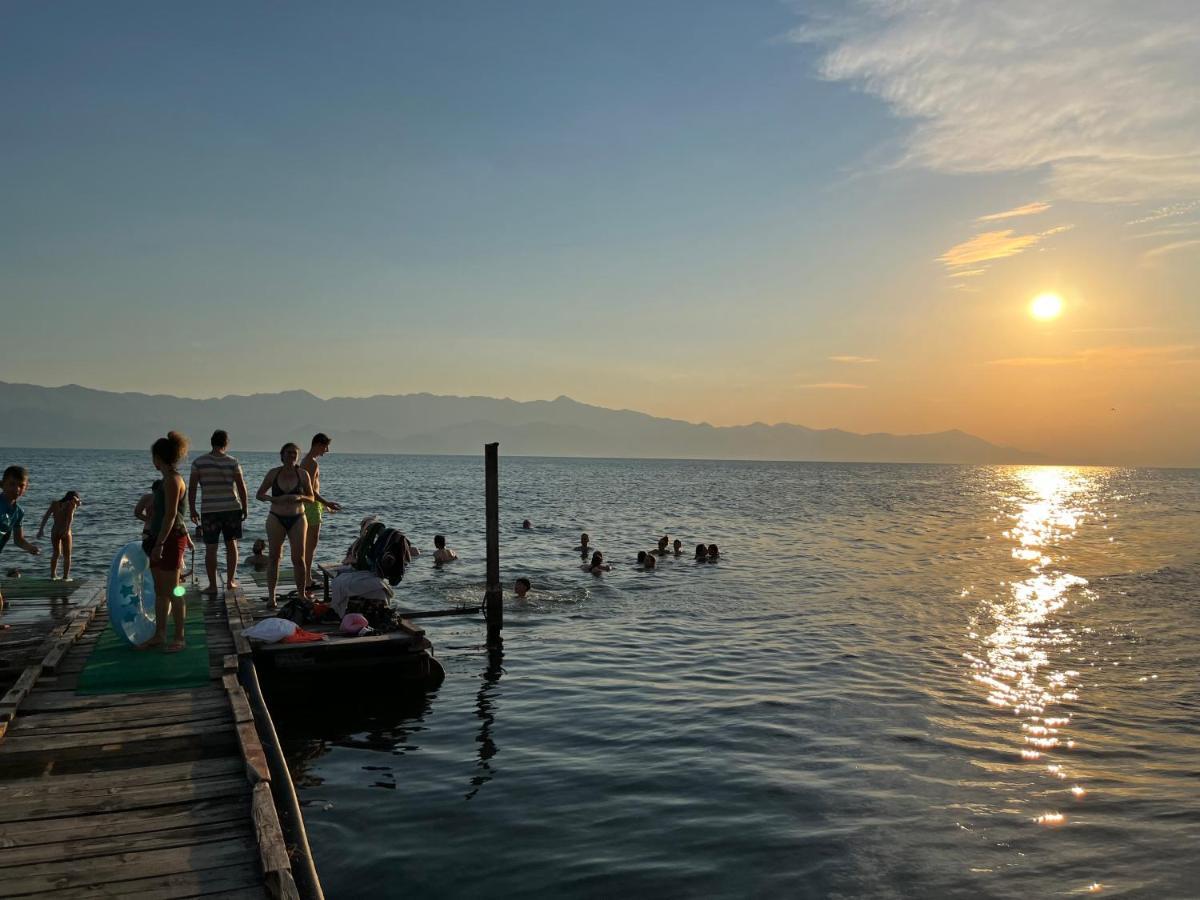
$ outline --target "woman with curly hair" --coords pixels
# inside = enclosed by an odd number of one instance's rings
[[[186,485],[177,468],[188,450],[188,438],[173,430],[164,437],[158,438],[152,445],[152,463],[162,476],[152,484],[153,508],[149,524],[149,535],[143,545],[149,557],[155,592],[155,634],[137,648],[142,650],[165,645],[166,652],[178,652],[185,649],[185,596],[176,596],[184,554],[190,541],[185,518]],[[174,634],[170,644],[166,644],[168,610],[174,621]]]

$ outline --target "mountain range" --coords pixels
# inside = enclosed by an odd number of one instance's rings
[[[202,447],[214,427],[226,428],[237,450],[275,450],[289,439],[304,446],[317,430],[331,434],[338,452],[438,454],[476,454],[485,442],[500,441],[502,454],[516,455],[646,458],[686,458],[890,462],[1028,463],[1042,461],[1037,454],[994,444],[958,430],[922,434],[856,433],[835,429],[814,429],[795,424],[714,426],[589,405],[561,396],[552,401],[519,401],[482,397],[437,396],[427,393],[322,399],[304,390],[204,399],[103,391],[72,385],[56,387],[0,382],[0,446],[107,449],[143,448],[170,429],[181,430]]]

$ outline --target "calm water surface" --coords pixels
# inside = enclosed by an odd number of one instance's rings
[[[449,676],[439,692],[402,702],[386,683],[372,683],[282,724],[328,896],[475,895],[862,897],[1196,896],[1200,869],[1200,551],[1200,471],[1164,470],[502,459],[502,562],[507,588],[518,574],[534,580],[532,600],[507,602],[504,659],[488,661],[479,621],[455,619],[425,623]],[[343,548],[361,514],[378,513],[430,549],[434,532],[446,532],[462,561],[439,572],[420,559],[398,591],[406,607],[429,608],[478,601],[483,589],[482,459],[334,455],[323,464],[325,493],[347,505],[345,514],[327,519],[329,546]],[[138,531],[128,512],[153,474],[141,453],[21,450],[4,452],[34,469],[27,514],[37,520],[51,496],[75,487],[85,495],[76,530],[81,570],[98,571],[118,544]],[[663,533],[681,537],[689,553],[649,574],[633,569],[633,556]],[[585,529],[616,568],[599,579],[580,571],[572,547]],[[700,540],[719,542],[724,558],[716,565],[693,564],[689,550]],[[273,457],[243,454],[252,490]],[[3,565],[30,562],[6,550]],[[261,534],[263,507],[250,520]]]

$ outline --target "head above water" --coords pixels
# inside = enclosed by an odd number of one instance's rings
[[[682,548],[682,541],[679,539],[675,539],[673,542],[673,548],[676,553],[680,552]]]
[[[156,439],[152,445],[152,458],[156,466],[174,469],[186,455],[189,444],[187,437],[177,431],[170,431],[166,436]]]
[[[589,535],[586,533],[581,533],[580,539],[581,545],[585,546],[589,543],[590,539]]]
[[[265,540],[260,538],[255,540],[252,545],[252,551],[254,555],[263,555],[267,545]]]
[[[446,539],[444,535],[438,534],[434,536],[434,544],[435,548],[440,549],[444,549],[446,543]]]
[[[23,495],[28,485],[28,471],[23,466],[11,465],[4,470],[0,485],[5,495],[9,500],[13,501]]]
[[[212,434],[210,438],[210,444],[213,451],[223,451],[229,446],[229,437],[228,432],[222,429],[216,429]]]
[[[523,529],[532,529],[532,524],[529,519],[524,519],[522,523]]]
[[[518,596],[523,597],[532,587],[531,582],[528,578],[520,577],[514,581],[514,591]]]
[[[657,557],[652,554],[647,554],[645,560],[644,565],[646,569],[652,569],[656,568],[657,561]]]
[[[707,554],[708,558],[713,559],[719,557],[719,550],[717,545],[714,543],[709,545]]]
[[[638,564],[644,564],[648,555],[646,551],[639,551],[637,554],[637,560]]]
[[[669,546],[670,540],[668,535],[664,535],[659,538],[658,542],[658,546],[660,550],[664,550]]]
[[[707,558],[708,552],[707,545],[700,543],[696,545],[695,552],[695,557],[698,559],[702,559]]]
[[[594,567],[599,566],[603,564],[603,557],[601,551],[597,551],[593,553],[591,560],[591,566]]]

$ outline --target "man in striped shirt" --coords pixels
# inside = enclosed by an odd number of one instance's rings
[[[205,593],[217,594],[217,550],[223,537],[225,543],[227,565],[226,590],[237,588],[235,575],[238,561],[238,541],[242,536],[242,524],[247,514],[247,491],[242,471],[237,459],[227,454],[229,439],[226,431],[219,429],[212,433],[211,442],[212,451],[196,458],[192,464],[188,490],[188,498],[192,522],[200,524],[205,546],[205,560],[208,583]],[[201,506],[198,514],[196,503],[198,490],[201,495]]]

